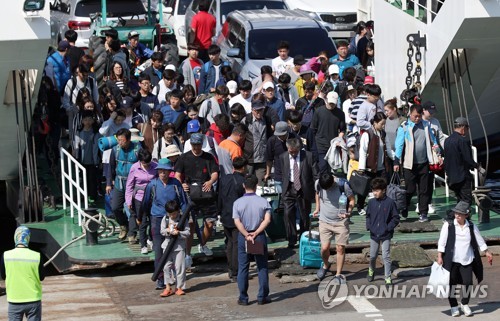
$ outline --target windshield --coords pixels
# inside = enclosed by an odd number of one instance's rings
[[[179,4],[177,14],[180,15],[185,15],[186,11],[188,7],[191,2],[191,0],[179,0]]]
[[[123,16],[140,15],[144,15],[146,12],[144,6],[140,0],[107,0],[107,16],[110,17]],[[101,0],[87,0],[78,2],[75,11],[75,16],[84,17],[89,17],[90,14],[98,12],[101,12]]]
[[[287,9],[283,1],[264,1],[255,0],[253,1],[239,1],[221,2],[221,8],[220,12],[221,16],[221,21],[223,21],[222,17],[224,16],[227,17],[230,12],[237,10],[255,10],[267,8],[268,9]]]
[[[328,36],[325,30],[318,28],[304,28],[291,30],[283,29],[259,29],[250,31],[248,39],[248,54],[250,59],[272,59],[277,57],[277,44],[281,41],[287,41],[290,46],[290,51],[289,56],[293,57],[295,55],[300,54],[307,58],[311,58],[317,56],[320,51],[326,50],[330,56],[336,53],[332,40]],[[314,41],[305,41],[308,39],[314,39]]]

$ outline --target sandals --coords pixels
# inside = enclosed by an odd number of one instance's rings
[[[185,292],[180,288],[178,288],[175,292],[175,294],[179,296],[184,295],[185,295]]]
[[[159,295],[162,297],[167,297],[175,294],[175,293],[172,289],[168,290],[166,289]]]

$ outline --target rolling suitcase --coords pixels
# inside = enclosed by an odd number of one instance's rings
[[[323,263],[321,256],[321,244],[319,235],[318,231],[309,230],[309,231],[302,233],[299,243],[299,262],[302,267],[309,268],[320,268]],[[311,226],[312,228],[312,221]]]

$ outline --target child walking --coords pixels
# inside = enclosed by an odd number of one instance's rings
[[[367,279],[371,283],[374,279],[374,272],[380,244],[382,244],[382,256],[384,264],[385,280],[385,284],[392,285],[391,272],[390,243],[394,230],[399,223],[399,214],[397,210],[395,202],[390,198],[386,196],[387,181],[383,178],[374,178],[371,183],[371,186],[374,197],[368,202],[366,218],[366,227],[370,234],[370,261]]]
[[[178,226],[180,219],[180,207],[177,201],[173,200],[167,202],[165,206],[167,214],[162,220],[160,230],[161,235],[165,236],[165,239],[161,246],[165,252],[165,250],[170,242],[176,242],[171,252],[168,256],[167,261],[164,267],[164,275],[166,287],[160,295],[162,297],[167,297],[174,294],[179,295],[184,295],[186,276],[185,258],[186,240],[190,234],[189,224],[186,224],[183,230],[179,230]],[[171,285],[176,285],[177,286],[176,291],[172,290]],[[175,268],[175,277],[174,274],[173,268]]]

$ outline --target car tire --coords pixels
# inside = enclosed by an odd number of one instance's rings
[[[172,43],[164,43],[166,44],[162,44],[162,51],[165,51],[165,64],[172,64],[177,67],[179,66],[179,57],[178,48],[176,44]]]
[[[101,44],[95,48],[93,55],[94,63],[94,72],[96,80],[99,86],[100,85],[101,85],[105,73],[107,54],[103,44]]]
[[[96,48],[97,48],[101,45],[103,45],[103,39],[94,35],[89,38],[89,50],[92,52],[94,52]]]

